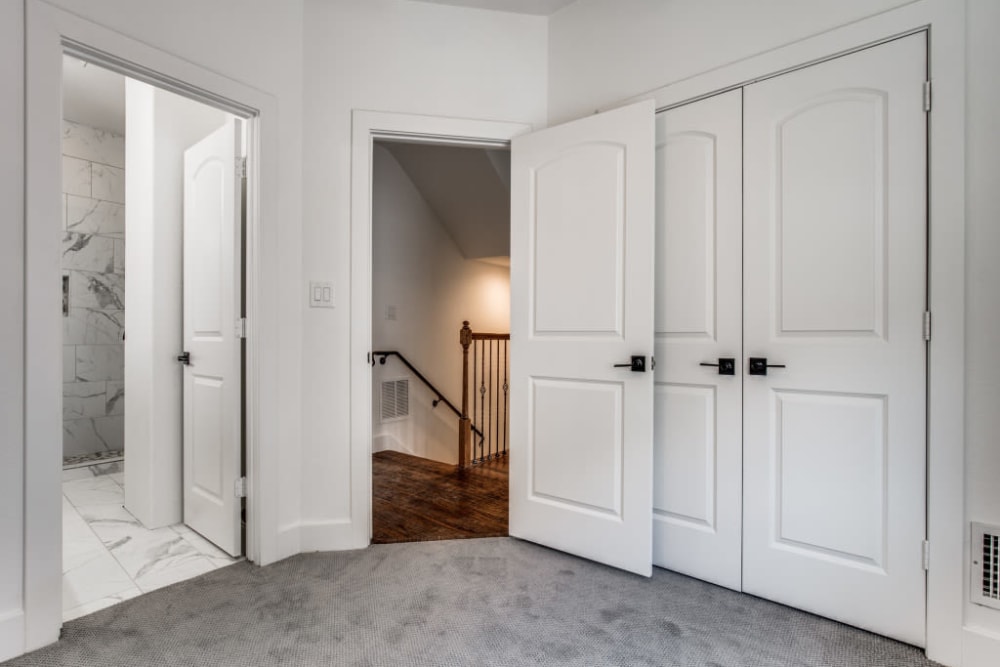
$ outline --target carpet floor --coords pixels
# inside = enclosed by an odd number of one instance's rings
[[[415,665],[424,666],[623,665],[732,667],[926,667],[932,665],[918,649],[834,622],[659,569],[648,580],[508,537],[475,540],[376,545],[361,551],[299,555],[263,569],[241,562],[67,623],[60,643],[5,663],[3,667],[56,666],[351,666]]]

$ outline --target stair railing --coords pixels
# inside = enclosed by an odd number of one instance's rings
[[[463,385],[459,435],[459,465],[463,467],[503,457],[509,452],[509,333],[478,333],[471,330],[469,321],[464,321],[460,334],[460,342],[463,348]],[[478,441],[473,439],[472,433],[479,435]]]

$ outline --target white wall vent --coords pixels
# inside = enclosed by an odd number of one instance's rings
[[[972,533],[971,547],[972,559],[971,586],[971,602],[1000,610],[1000,526],[992,526],[980,523],[971,523]]]
[[[409,379],[395,379],[381,382],[381,422],[392,422],[409,416]]]

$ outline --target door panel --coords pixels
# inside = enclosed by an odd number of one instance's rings
[[[184,372],[184,523],[232,555],[241,555],[241,502],[234,490],[242,471],[241,341],[236,330],[240,300],[241,188],[236,176],[236,161],[239,154],[241,131],[239,120],[233,120],[185,152],[184,229],[184,341],[191,360]]]
[[[511,438],[520,444],[510,452],[510,534],[644,575],[651,575],[652,439],[652,375],[613,366],[630,360],[631,354],[649,357],[653,349],[653,177],[654,109],[649,101],[514,139],[512,146],[511,352]]]
[[[745,162],[744,343],[746,354],[785,366],[744,377],[744,591],[920,645],[924,643],[925,580],[921,557],[925,526],[925,345],[922,334],[926,273],[926,123],[922,95],[925,72],[925,37],[916,35],[755,84],[745,88]]]
[[[654,448],[654,564],[739,590],[741,563],[741,347],[742,129],[742,91],[734,91],[657,114],[656,160],[657,198],[656,217],[656,374]],[[720,357],[734,358],[734,375],[720,375],[717,368],[699,364],[717,362]]]

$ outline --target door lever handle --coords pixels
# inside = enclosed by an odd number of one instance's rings
[[[190,352],[186,351],[176,357],[177,361],[184,365],[191,366],[191,357]]]
[[[702,362],[698,365],[708,367],[718,367],[718,375],[726,375],[730,376],[735,375],[735,358],[719,358],[717,363]]]
[[[786,368],[784,364],[767,364],[767,358],[751,357],[750,356],[748,366],[748,374],[766,376],[768,368]]]
[[[619,364],[614,364],[613,367],[618,368],[628,368],[633,372],[646,372],[646,360],[645,356],[633,355],[629,363]]]

